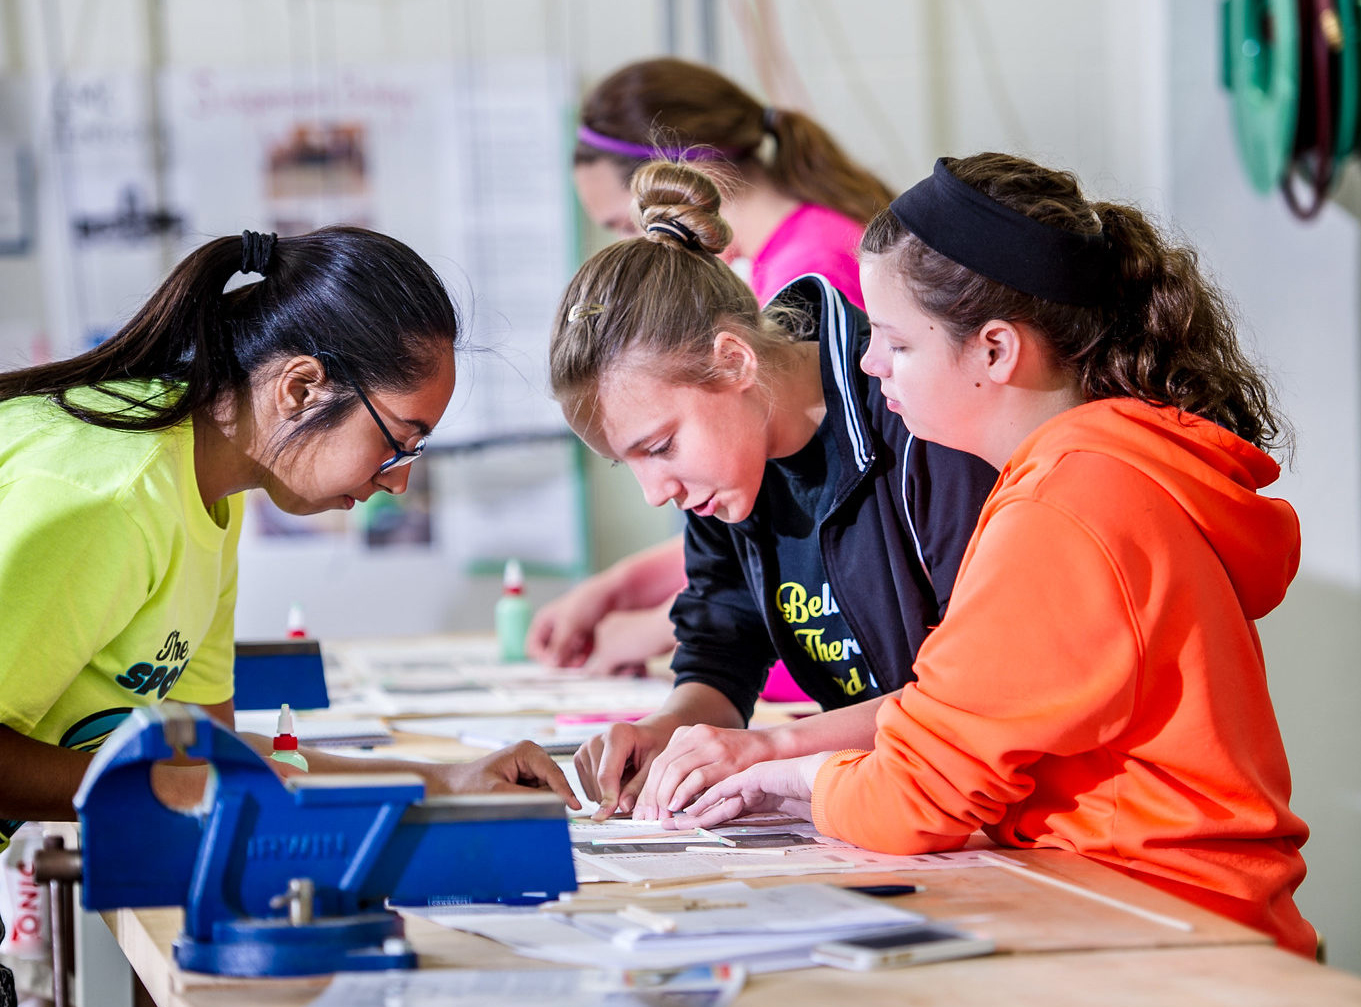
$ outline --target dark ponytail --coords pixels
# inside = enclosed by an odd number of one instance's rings
[[[297,355],[342,359],[347,374],[366,388],[404,390],[416,386],[438,354],[452,351],[459,338],[458,316],[437,274],[404,243],[362,228],[337,226],[279,240],[263,259],[249,236],[214,239],[187,256],[118,333],[92,350],[69,359],[0,374],[0,400],[29,394],[50,396],[70,414],[92,424],[124,430],[153,430],[172,426],[227,397],[239,399],[266,365]],[[311,430],[332,427],[358,403],[352,388],[343,382],[288,435],[291,440]],[[69,391],[94,386],[125,405],[102,412],[70,398]],[[226,285],[254,257],[264,268],[263,279],[226,291]],[[110,384],[129,380],[159,382],[139,396],[131,386]]]
[[[731,80],[704,66],[668,57],[630,63],[604,79],[583,99],[580,124],[602,140],[579,139],[573,156],[577,165],[608,161],[618,166],[622,180],[628,181],[641,166],[658,156],[676,156],[676,152],[692,148],[720,157],[745,172],[764,171],[779,192],[798,201],[823,205],[863,223],[889,202],[893,194],[882,181],[848,157],[824,129],[803,113],[767,108]],[[763,158],[763,142],[768,135],[775,141],[768,161]]]
[[[950,162],[950,173],[999,203],[1042,222],[1084,234],[1103,234],[1113,262],[1109,293],[1097,307],[1062,304],[1027,294],[980,275],[926,246],[887,210],[869,224],[860,246],[863,255],[892,255],[923,311],[941,319],[956,340],[963,341],[991,319],[1025,322],[1035,327],[1052,348],[1056,363],[1074,374],[1086,401],[1125,396],[1176,408],[1212,421],[1265,450],[1291,448],[1290,425],[1277,413],[1270,385],[1239,347],[1232,314],[1222,293],[1200,272],[1195,250],[1169,242],[1137,208],[1111,203],[1087,203],[1073,174],[1052,170],[1010,155],[987,153]]]
[[[767,170],[773,183],[784,194],[799,201],[829,207],[863,224],[891,202],[893,194],[881,180],[846,155],[827,131],[812,119],[797,111],[770,109],[764,120],[775,139],[774,153]]]

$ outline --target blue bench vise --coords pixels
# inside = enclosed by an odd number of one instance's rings
[[[84,906],[89,910],[178,905],[184,907],[184,929],[174,946],[175,961],[183,969],[234,976],[276,976],[415,967],[417,957],[403,938],[402,920],[385,906],[543,901],[577,888],[562,801],[546,792],[425,798],[423,781],[413,774],[325,774],[280,780],[259,755],[197,707],[169,703],[134,711],[112,734],[89,766],[74,802],[83,828],[80,870]],[[210,761],[212,779],[201,803],[189,811],[168,808],[151,791],[151,766],[178,753]]]

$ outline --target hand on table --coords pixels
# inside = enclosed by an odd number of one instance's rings
[[[668,613],[669,605],[633,610],[611,610],[605,606],[606,599],[589,589],[589,581],[539,610],[531,624],[526,642],[527,655],[532,659],[551,666],[580,668],[584,674],[602,676],[643,674],[647,661],[672,649],[675,641]]]
[[[583,663],[593,648],[595,626],[613,608],[609,595],[598,582],[598,578],[590,578],[556,599],[540,607],[532,619],[526,638],[526,652],[531,659],[555,667],[575,667]]]
[[[709,828],[748,814],[775,812],[812,820],[811,799],[814,781],[820,767],[833,753],[824,752],[797,758],[759,763],[709,788],[684,812],[666,821],[666,827],[678,829]]]
[[[592,816],[597,820],[603,820],[618,811],[626,813],[633,810],[639,792],[645,783],[651,763],[666,746],[674,729],[671,723],[645,720],[634,723],[616,723],[578,748],[574,761],[586,797],[600,803],[599,810]]]
[[[541,747],[529,741],[522,741],[475,761],[436,767],[424,767],[432,793],[491,793],[512,792],[523,788],[553,791],[574,811],[581,806],[563,772]]]
[[[646,661],[667,653],[677,645],[669,615],[669,605],[658,608],[610,612],[595,626],[591,650],[579,668],[587,676],[640,676],[646,673]]]
[[[676,728],[664,749],[652,762],[634,806],[634,817],[640,819],[664,819],[685,808],[709,787],[753,765],[773,759],[777,753],[770,734],[762,730],[722,728],[704,724]]]

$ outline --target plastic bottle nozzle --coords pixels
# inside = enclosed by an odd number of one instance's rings
[[[294,732],[293,719],[289,705],[286,703],[281,705],[275,735],[272,746],[273,750],[270,756],[272,760],[292,765],[306,772],[309,766],[306,759],[298,750],[298,740]]]

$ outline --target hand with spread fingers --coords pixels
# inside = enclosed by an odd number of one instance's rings
[[[823,752],[797,758],[759,763],[709,788],[685,811],[666,821],[666,827],[675,829],[708,828],[751,814],[777,812],[812,821],[811,805],[814,781],[820,766],[835,753]]]

